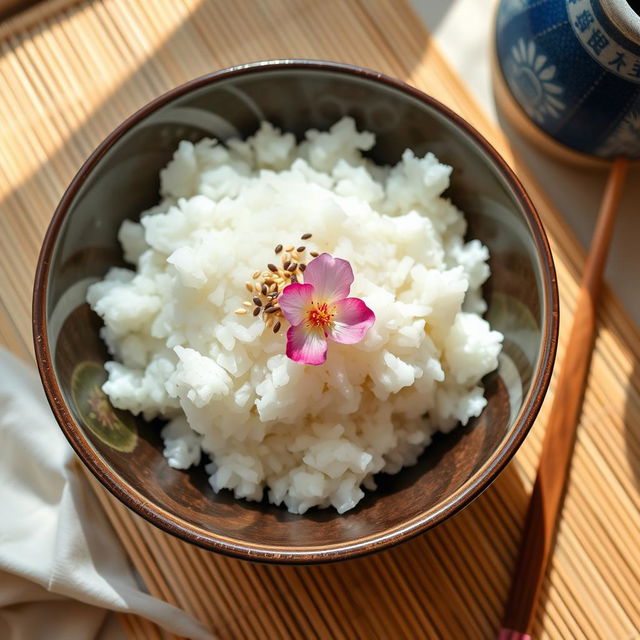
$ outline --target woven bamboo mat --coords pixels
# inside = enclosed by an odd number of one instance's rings
[[[442,100],[480,129],[516,169],[536,202],[552,241],[560,283],[563,338],[577,292],[576,278],[584,258],[575,240],[497,128],[485,118],[404,1],[390,0],[235,0],[97,0],[80,2],[53,0],[0,25],[0,340],[23,359],[31,360],[30,295],[37,252],[55,204],[86,155],[123,118],[161,92],[196,75],[246,61],[280,57],[306,57],[339,60],[374,68],[405,80]],[[549,406],[547,401],[540,418],[515,460],[485,494],[458,516],[418,539],[378,555],[334,565],[301,568],[257,565],[213,555],[174,539],[134,516],[96,485],[96,493],[150,592],[195,614],[221,638],[491,638],[498,628]],[[608,289],[601,308],[600,326],[557,549],[546,583],[535,635],[544,638],[640,638],[640,336]],[[154,627],[129,616],[123,620],[131,637],[159,637]]]

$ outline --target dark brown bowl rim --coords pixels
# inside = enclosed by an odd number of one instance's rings
[[[55,211],[45,236],[38,260],[33,293],[33,331],[36,360],[46,395],[56,419],[69,442],[84,464],[111,493],[135,512],[157,527],[188,542],[241,559],[283,563],[319,563],[355,557],[386,548],[411,538],[439,524],[465,507],[488,487],[509,462],[526,437],[535,420],[550,381],[557,346],[559,319],[558,294],[554,262],[547,238],[536,210],[517,177],[490,143],[466,121],[437,100],[401,81],[375,71],[347,64],[320,60],[284,59],[249,63],[225,69],[196,78],[168,91],[139,109],[105,138],[84,163],[69,185]],[[278,69],[302,69],[308,71],[330,71],[378,82],[409,95],[433,108],[467,134],[486,154],[513,191],[525,215],[533,236],[538,260],[541,266],[544,306],[543,338],[539,360],[529,392],[507,439],[470,481],[451,495],[438,511],[416,517],[385,532],[359,538],[347,543],[319,546],[297,546],[285,547],[250,543],[215,534],[188,523],[145,499],[139,492],[121,479],[93,449],[74,419],[65,402],[54,373],[48,342],[46,319],[46,299],[51,259],[62,223],[76,194],[95,166],[116,141],[134,125],[165,104],[193,90],[225,78]]]

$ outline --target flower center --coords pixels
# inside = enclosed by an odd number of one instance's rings
[[[316,303],[312,302],[309,310],[307,314],[307,324],[312,327],[317,327],[324,328],[332,323],[335,310],[332,305],[331,309],[327,303]]]

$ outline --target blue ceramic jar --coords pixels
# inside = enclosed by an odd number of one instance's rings
[[[640,157],[640,16],[632,7],[640,4],[623,0],[501,0],[498,10],[496,25],[496,50],[499,72],[511,95],[534,124],[557,142],[581,153],[607,158],[618,156]]]

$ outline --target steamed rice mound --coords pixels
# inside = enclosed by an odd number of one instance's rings
[[[480,378],[496,368],[502,337],[480,316],[486,309],[479,289],[489,275],[488,251],[478,240],[464,241],[466,225],[463,213],[440,194],[448,187],[451,170],[431,154],[419,159],[408,149],[394,168],[377,167],[361,155],[376,142],[372,133],[356,131],[353,120],[344,117],[327,132],[308,131],[302,144],[266,123],[248,140],[181,142],[170,163],[161,173],[161,204],[143,213],[139,222],[125,221],[118,236],[131,269],[115,268],[88,289],[88,303],[104,320],[102,335],[114,360],[107,363],[108,379],[103,388],[115,406],[150,418],[161,417],[170,421],[162,430],[168,464],[181,470],[199,462],[204,451],[212,460],[206,467],[213,490],[231,489],[237,497],[261,501],[266,488],[269,500],[299,514],[312,507],[334,507],[340,514],[354,507],[375,484],[373,477],[378,472],[394,473],[414,463],[437,431],[447,431],[479,414],[486,404]],[[330,342],[325,365],[301,365],[285,357],[286,323],[277,335],[258,317],[233,313],[250,297],[244,285],[254,272],[275,261],[274,248],[277,244],[299,245],[303,233],[312,233],[306,249],[349,260],[355,276],[350,295],[363,299],[377,319],[362,341],[352,346]]]

